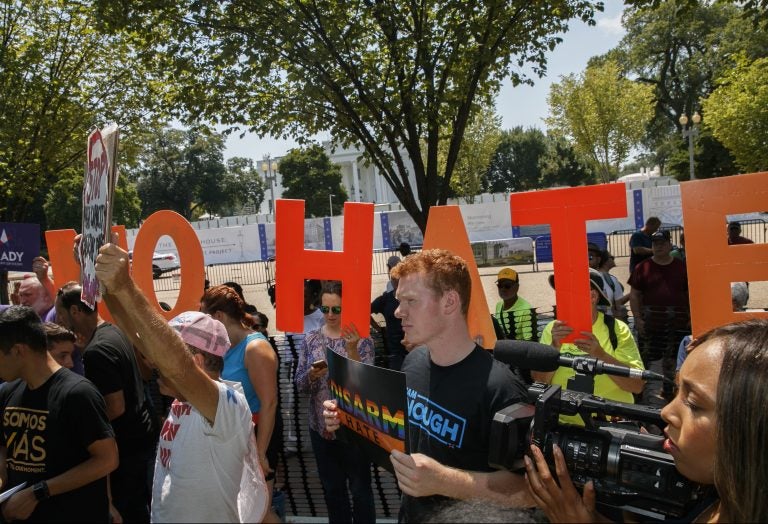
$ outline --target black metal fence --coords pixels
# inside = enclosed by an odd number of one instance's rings
[[[626,257],[630,256],[630,252],[629,241],[631,236],[636,230],[620,230],[614,231],[607,235],[608,239],[608,249],[614,256],[621,257]],[[766,243],[768,238],[768,221],[761,219],[752,219],[740,221],[743,236],[752,240],[756,243]],[[683,226],[662,224],[661,229],[670,231],[672,244],[680,246],[680,236],[684,231]],[[724,238],[727,234],[726,225],[724,222],[722,231],[713,232],[713,234],[722,234]]]

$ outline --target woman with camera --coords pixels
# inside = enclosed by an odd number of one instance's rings
[[[664,448],[673,456],[677,470],[691,481],[715,487],[716,495],[692,510],[685,520],[699,522],[768,522],[768,411],[764,408],[768,400],[768,320],[750,320],[716,328],[695,339],[689,346],[689,355],[679,373],[677,395],[660,413],[666,423]],[[587,482],[581,496],[571,481],[561,449],[555,446],[553,451],[557,478],[552,474],[542,453],[537,447],[531,446],[531,458],[525,457],[528,486],[533,498],[552,522],[593,522],[606,519],[595,511],[596,492],[592,482]]]

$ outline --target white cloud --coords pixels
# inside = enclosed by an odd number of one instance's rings
[[[625,33],[625,29],[622,27],[621,22],[622,13],[619,13],[612,17],[606,16],[597,19],[597,26],[602,32],[613,35],[622,35]]]

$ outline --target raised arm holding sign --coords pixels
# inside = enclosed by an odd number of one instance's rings
[[[95,270],[95,261],[100,247],[110,241],[110,230],[112,219],[113,194],[117,176],[116,163],[118,140],[118,128],[113,123],[102,132],[98,129],[93,130],[88,137],[87,146],[87,159],[85,169],[85,179],[83,191],[82,236],[79,255],[81,265],[82,301],[93,309],[101,297]]]

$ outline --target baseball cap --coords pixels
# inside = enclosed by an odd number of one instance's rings
[[[169,321],[169,325],[177,331],[185,343],[199,350],[218,356],[223,357],[230,347],[230,341],[225,328],[221,322],[204,313],[196,311],[188,311],[180,314]]]
[[[605,306],[610,305],[610,301],[606,295],[603,287],[604,283],[603,278],[598,271],[591,268],[589,270],[590,286],[598,292],[598,305]],[[552,288],[555,289],[555,283],[554,274],[550,274],[548,278],[549,283]]]
[[[587,244],[588,252],[591,251],[598,252],[596,253],[601,253],[602,249],[596,244],[592,242],[588,242]]]
[[[393,255],[388,258],[387,263],[387,267],[391,269],[401,262],[401,260],[398,256],[394,255]]]
[[[497,282],[505,279],[507,280],[518,281],[518,274],[514,269],[510,268],[504,268],[499,271],[497,278]]]
[[[658,230],[651,235],[651,240],[654,241],[661,241],[663,240],[670,241],[671,238],[670,233],[668,230]]]

